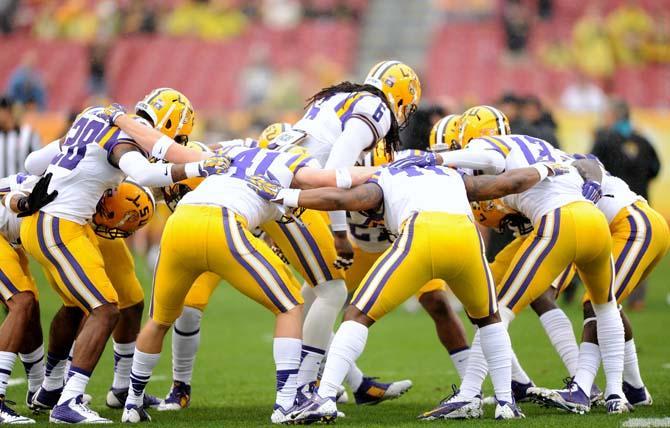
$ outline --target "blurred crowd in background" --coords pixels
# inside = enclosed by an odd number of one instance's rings
[[[78,111],[85,106],[120,101],[132,110],[133,103],[155,86],[174,86],[190,97],[196,109],[196,128],[192,138],[209,142],[240,137],[256,137],[267,124],[279,121],[293,122],[301,116],[304,100],[321,88],[343,80],[363,81],[356,67],[361,60],[360,48],[369,27],[373,0],[0,0],[0,89],[6,96],[0,107],[0,118],[12,116],[12,120],[0,120],[0,137],[28,122],[40,133],[45,143],[63,134]],[[426,14],[435,16],[434,28],[424,43],[425,62],[411,65],[418,70],[423,86],[422,106],[401,136],[407,147],[425,148],[431,125],[446,114],[459,112],[476,103],[496,104],[510,119],[512,132],[535,135],[565,150],[594,151],[611,171],[628,181],[635,191],[647,197],[649,183],[659,174],[661,161],[646,133],[633,118],[630,108],[652,108],[642,121],[653,128],[656,136],[670,137],[667,114],[670,103],[670,0],[468,0],[432,0]],[[161,235],[161,222],[155,222],[135,238],[135,248],[142,253],[151,253]],[[390,8],[405,0],[385,0],[383,5]],[[413,46],[414,40],[396,40],[397,44]],[[670,216],[670,203],[664,213]]]

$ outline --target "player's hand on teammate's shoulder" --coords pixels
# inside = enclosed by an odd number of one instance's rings
[[[217,150],[208,158],[199,162],[199,172],[201,177],[207,177],[212,175],[225,173],[230,167],[232,162],[231,158],[221,152],[222,151]]]
[[[437,157],[435,153],[427,152],[419,156],[410,156],[400,159],[394,161],[387,165],[389,169],[401,170],[413,166],[422,167],[435,166],[437,163]]]
[[[116,103],[112,103],[104,108],[102,112],[97,113],[98,117],[106,121],[110,126],[114,126],[116,119],[120,116],[126,113],[125,108],[120,104]]]
[[[52,177],[52,173],[48,173],[37,181],[30,194],[19,201],[18,206],[20,212],[17,217],[24,217],[32,215],[51,202],[57,197],[58,191],[55,190],[50,193],[47,191]]]
[[[266,200],[272,202],[277,202],[281,199],[280,194],[284,189],[277,179],[261,175],[246,177],[247,186],[251,188],[257,195]]]

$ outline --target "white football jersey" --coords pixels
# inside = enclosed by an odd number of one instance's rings
[[[607,219],[610,223],[621,210],[637,201],[645,201],[645,199],[631,190],[629,186],[623,180],[604,171],[601,185],[602,195],[601,199],[597,202],[597,207],[604,213]]]
[[[367,125],[373,134],[374,141],[370,141],[370,148],[379,140],[385,137],[391,126],[391,113],[383,100],[376,95],[366,92],[355,92],[349,93],[343,92],[320,100],[310,105],[303,118],[293,125],[293,130],[306,132],[307,136],[300,144],[310,155],[318,160],[324,166],[332,149],[347,150],[346,146],[339,149],[334,147],[335,142],[342,133],[347,120],[354,118],[358,119]],[[367,135],[360,138],[370,138]]]
[[[14,246],[20,245],[20,232],[21,218],[17,217],[17,214],[12,211],[7,209],[4,204],[0,204],[0,233],[8,242]],[[20,173],[0,179],[0,194],[4,194],[13,191],[19,191],[30,192],[40,177]]]
[[[249,230],[253,229],[268,221],[279,219],[282,215],[279,205],[267,201],[257,195],[255,191],[249,188],[245,180],[248,176],[259,175],[273,176],[285,187],[289,187],[295,173],[304,166],[319,167],[317,162],[312,158],[303,154],[296,154],[288,152],[280,152],[257,148],[248,148],[241,146],[230,146],[221,150],[233,160],[231,166],[224,174],[209,176],[199,184],[197,188],[186,194],[177,205],[213,205],[227,208],[232,210],[247,220]]]
[[[507,206],[522,213],[535,224],[544,215],[558,208],[577,201],[586,201],[581,192],[583,181],[576,168],[572,167],[569,173],[554,177],[549,177],[522,193],[506,196],[502,199]],[[568,155],[560,150],[555,148],[545,141],[537,138],[523,135],[504,135],[506,136],[485,137],[472,140],[464,150],[492,150],[500,154],[505,160],[505,170],[508,171],[527,167],[540,162],[564,162]]]
[[[392,233],[397,234],[402,223],[414,213],[421,212],[442,212],[466,215],[474,221],[465,186],[461,174],[453,169],[442,166],[423,168],[413,166],[399,170],[392,170],[384,167],[369,180],[380,185],[384,195],[384,218],[386,226]]]
[[[63,218],[81,224],[87,223],[95,212],[98,201],[105,190],[116,186],[127,177],[118,167],[110,163],[109,158],[113,148],[119,143],[133,143],[132,139],[117,127],[111,126],[95,114],[102,111],[103,107],[94,107],[86,110],[77,116],[61,144],[61,153],[54,157],[46,171],[53,174],[48,191],[58,190],[58,195],[55,200],[43,208],[42,211],[56,217]],[[150,123],[136,117],[148,127]]]

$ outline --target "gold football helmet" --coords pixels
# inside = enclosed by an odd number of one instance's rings
[[[384,93],[388,101],[400,127],[404,127],[411,116],[417,108],[421,97],[421,85],[418,77],[414,70],[407,65],[399,61],[382,61],[372,67],[365,80],[365,84],[369,84],[378,88]]]
[[[194,111],[191,103],[185,95],[178,91],[170,88],[156,88],[135,105],[135,109],[138,114],[141,112],[150,118],[155,128],[181,144],[185,144],[188,140],[188,136],[192,131],[194,123]]]
[[[452,114],[437,121],[431,130],[429,138],[429,149],[434,152],[440,152],[448,150],[455,150],[461,148],[458,143],[459,135],[459,127],[460,115]]]
[[[282,133],[291,129],[292,128],[291,124],[283,122],[277,122],[268,126],[263,130],[258,139],[258,147],[266,149],[271,142]]]
[[[155,209],[155,200],[149,190],[131,181],[124,181],[114,188],[106,190],[98,203],[92,220],[95,233],[99,236],[107,239],[126,238],[147,224],[153,216]]]
[[[470,203],[474,215],[477,221],[483,225],[494,229],[501,233],[507,229],[511,230],[522,235],[529,233],[533,228],[532,223],[521,214],[505,205],[501,199],[494,199],[485,201],[474,201]]]
[[[369,167],[374,166],[382,166],[393,161],[394,160],[393,156],[388,154],[386,150],[385,140],[381,138],[375,145],[372,149],[364,154],[362,160],[362,164]]]
[[[486,136],[509,135],[511,132],[508,118],[499,110],[494,107],[483,105],[470,108],[462,114],[459,127],[459,144],[463,149],[473,139]]]
[[[204,179],[204,177],[192,177],[164,187],[160,188],[164,201],[172,213],[175,209],[178,203],[183,197],[187,193],[196,188]],[[195,141],[190,141],[186,143],[186,147],[204,152],[211,151],[208,147],[202,143]]]

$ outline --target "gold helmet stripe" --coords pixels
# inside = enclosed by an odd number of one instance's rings
[[[485,108],[489,110],[496,118],[496,122],[498,126],[498,129],[499,135],[506,135],[507,133],[505,126],[504,120],[503,116],[499,110],[493,107],[489,106],[482,106]]]
[[[164,88],[157,88],[150,93],[146,98],[146,103],[149,104],[156,98],[161,95],[162,92],[171,88],[167,88],[163,87]]]
[[[446,128],[449,124],[451,120],[455,118],[458,115],[452,114],[447,116],[440,120],[438,127],[436,131],[436,145],[441,144],[448,144],[444,140],[444,133]]]
[[[381,79],[381,78],[388,69],[395,65],[400,64],[400,61],[385,61],[375,71],[372,75],[371,77],[375,78],[376,79]]]

